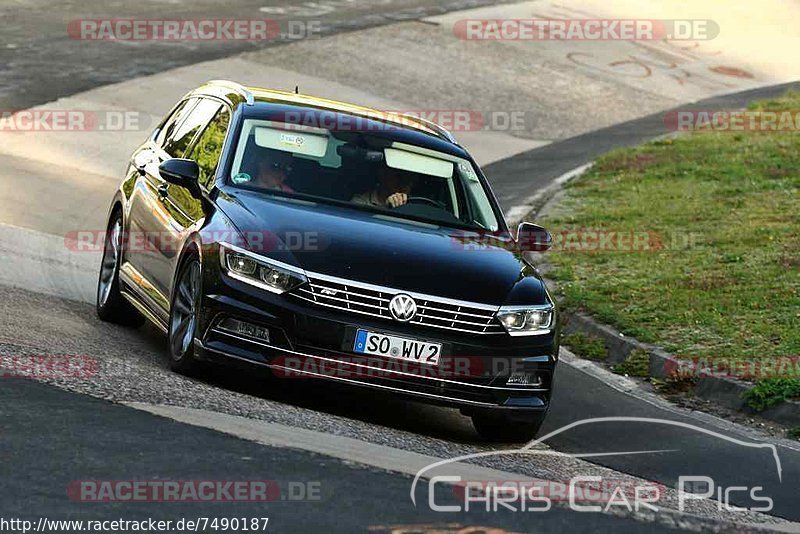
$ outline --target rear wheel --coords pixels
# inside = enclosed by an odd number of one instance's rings
[[[96,301],[96,311],[99,318],[104,321],[129,326],[141,326],[145,320],[122,295],[120,291],[119,271],[121,263],[124,239],[123,235],[122,216],[119,211],[115,211],[110,219],[107,231],[98,283]]]
[[[196,255],[192,255],[184,263],[179,273],[171,307],[168,337],[170,356],[170,366],[172,370],[186,374],[196,370],[199,362],[195,359],[194,343],[197,327],[201,293],[201,265]]]
[[[527,442],[534,439],[545,419],[545,413],[521,419],[513,418],[498,414],[485,413],[487,414],[475,414],[471,416],[473,425],[480,436],[488,441],[497,442],[514,443]]]

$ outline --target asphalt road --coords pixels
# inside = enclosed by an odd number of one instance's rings
[[[389,397],[317,384],[286,384],[267,388],[261,374],[214,368],[194,380],[167,371],[162,338],[151,329],[124,330],[98,322],[90,306],[4,287],[0,310],[0,355],[63,354],[88,355],[101,363],[98,375],[89,379],[59,381],[58,386],[76,393],[18,379],[4,379],[0,391],[0,449],[5,460],[0,467],[1,516],[40,515],[94,518],[119,516],[118,507],[77,505],[63,491],[68,481],[85,478],[266,478],[284,482],[318,480],[329,492],[321,503],[276,502],[269,508],[283,530],[322,529],[334,524],[342,530],[400,523],[441,522],[440,515],[410,508],[407,478],[357,467],[302,452],[267,448],[216,433],[161,419],[78,393],[114,401],[134,401],[201,408],[320,431],[445,458],[489,449],[457,412],[401,401]],[[107,10],[117,16],[183,17],[190,3],[143,3],[110,9],[103,1],[80,5],[39,2],[1,7],[5,48],[0,48],[0,109],[22,108],[105,84],[207,59],[225,57],[254,45],[243,43],[172,47],[156,44],[106,47],[99,43],[77,43],[61,33],[69,20]],[[648,423],[600,423],[571,430],[547,441],[555,450],[571,453],[661,450],[669,452],[587,458],[590,463],[674,487],[680,475],[711,475],[720,486],[761,486],[775,501],[774,515],[800,521],[797,499],[800,452],[783,444],[778,446],[783,478],[778,480],[773,456],[700,431]],[[31,177],[27,184],[5,180],[0,185],[5,215],[47,233],[58,235],[66,228],[96,228],[101,224],[108,193],[114,185],[104,178],[68,175],[25,159],[3,157],[4,172]],[[542,147],[485,167],[505,208],[512,207],[557,177],[613,147],[632,145],[667,132],[660,113]],[[557,375],[553,407],[543,433],[588,417],[631,416],[678,421],[750,443],[767,443],[766,439],[723,422],[666,406],[614,389],[592,375],[562,364]],[[321,18],[328,32],[350,30],[479,2],[347,2],[288,3],[248,2],[222,6],[209,2],[191,3],[191,16],[266,16],[285,19]],[[586,466],[541,462],[512,457],[496,457],[484,463],[497,469],[550,478],[589,473]],[[637,528],[626,520],[594,515],[589,520],[556,510],[536,523],[544,530],[560,529],[600,531]],[[694,104],[703,109],[739,107],[751,99],[779,94],[786,86],[754,90]],[[466,525],[485,524],[526,531],[532,526],[516,516],[471,516],[445,518]],[[197,506],[158,505],[165,516],[197,515]],[[157,516],[152,507],[124,508],[125,514]],[[239,504],[234,511],[246,515],[262,512],[257,507]],[[750,502],[738,493],[731,503],[744,506]]]
[[[269,447],[26,380],[8,378],[0,389],[0,405],[16,408],[0,411],[2,465],[0,471],[0,517],[37,521],[42,517],[51,520],[144,520],[151,518],[160,521],[205,518],[269,518],[268,532],[353,532],[357,531],[388,532],[395,525],[452,526],[495,528],[511,532],[530,532],[530,519],[525,513],[492,513],[479,509],[457,514],[440,514],[423,507],[414,508],[408,497],[410,477],[350,465],[338,460],[298,450]],[[78,492],[67,492],[81,481],[135,481],[272,481],[278,489],[265,492],[271,497],[264,502],[82,502]],[[642,526],[638,521],[599,514],[583,514],[555,507],[536,518],[537,529],[544,531],[596,532],[614,529],[618,532],[639,532]],[[438,497],[440,504],[452,504],[456,498]],[[657,525],[648,525],[653,532],[670,530]]]
[[[0,19],[4,22],[0,46],[0,110],[24,109],[98,86],[147,75],[193,63],[230,56],[237,53],[283,43],[290,39],[273,39],[257,42],[232,40],[164,42],[154,41],[121,42],[119,46],[109,46],[109,42],[74,39],[67,31],[69,22],[83,18],[146,19],[270,19],[278,22],[283,33],[289,32],[288,21],[319,21],[319,32],[312,30],[312,36],[316,37],[390,23],[396,21],[444,13],[453,10],[499,2],[488,0],[324,0],[316,2],[295,2],[284,0],[242,0],[224,3],[212,0],[179,0],[168,2],[153,0],[137,2],[110,2],[103,0],[89,0],[78,3],[36,0],[25,2],[8,2],[0,6]]]
[[[540,435],[560,428],[580,419],[624,417],[649,418],[660,422],[602,422],[576,428],[546,441],[555,449],[567,453],[633,451],[664,449],[671,452],[641,455],[630,454],[605,456],[588,460],[622,472],[636,475],[644,479],[657,481],[669,487],[677,487],[679,477],[706,476],[714,480],[717,487],[743,486],[749,488],[760,486],[775,500],[771,514],[794,520],[800,520],[800,513],[797,508],[797,485],[800,480],[800,450],[779,447],[780,467],[776,462],[771,450],[749,448],[725,439],[734,438],[749,443],[757,443],[761,441],[724,425],[700,418],[695,414],[674,412],[630,396],[601,383],[595,378],[564,365],[560,369],[551,411]],[[759,503],[749,495],[739,492],[725,504],[732,506],[758,507]],[[678,427],[663,423],[664,420],[691,425],[694,428]],[[719,435],[706,434],[702,431],[715,432]]]

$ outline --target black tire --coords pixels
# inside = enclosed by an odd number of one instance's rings
[[[545,419],[546,414],[531,416],[524,419],[514,419],[498,414],[484,413],[471,415],[473,425],[480,436],[484,439],[492,442],[515,443],[527,442],[535,438]]]
[[[171,303],[168,333],[168,342],[170,357],[170,367],[173,371],[183,374],[192,374],[197,371],[200,363],[195,357],[194,342],[197,330],[197,324],[202,292],[201,267],[198,255],[194,252],[187,256],[178,272],[175,283],[175,288]]]
[[[98,281],[96,297],[96,312],[99,318],[103,321],[126,326],[138,327],[145,323],[145,318],[121,295],[120,288],[119,273],[124,247],[124,238],[121,212],[117,209],[109,220]]]

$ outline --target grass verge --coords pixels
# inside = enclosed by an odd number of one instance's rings
[[[583,358],[598,361],[605,360],[608,356],[608,352],[602,340],[596,337],[585,334],[580,331],[564,336],[562,340],[562,344],[568,346],[572,352]]]
[[[638,349],[632,352],[624,361],[616,365],[612,368],[613,372],[623,375],[644,378],[648,377],[650,373],[650,356],[646,351]]]
[[[786,400],[800,397],[800,380],[789,378],[772,378],[760,381],[752,388],[744,394],[744,398],[747,402],[749,406],[757,411],[761,411],[777,405]]]
[[[774,361],[800,355],[800,132],[697,132],[610,153],[600,159],[589,172],[568,185],[563,202],[542,221],[554,234],[557,246],[547,256],[568,308],[581,309],[641,341],[658,344],[681,358],[755,362]],[[779,98],[752,104],[750,108],[765,110],[800,110],[800,93],[791,93]],[[800,377],[768,377],[785,381],[784,397],[800,396]],[[760,392],[752,393],[752,403],[759,405],[772,401],[768,380],[762,402]],[[766,378],[756,373],[751,379]]]

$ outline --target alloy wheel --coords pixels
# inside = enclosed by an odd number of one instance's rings
[[[190,350],[193,342],[196,329],[200,286],[200,263],[196,260],[192,260],[182,272],[175,296],[170,322],[170,331],[169,340],[173,359],[178,360],[182,359]]]
[[[107,304],[110,295],[117,272],[121,245],[121,220],[117,218],[110,230],[106,240],[106,244],[104,248],[98,291],[98,302],[101,307]]]

